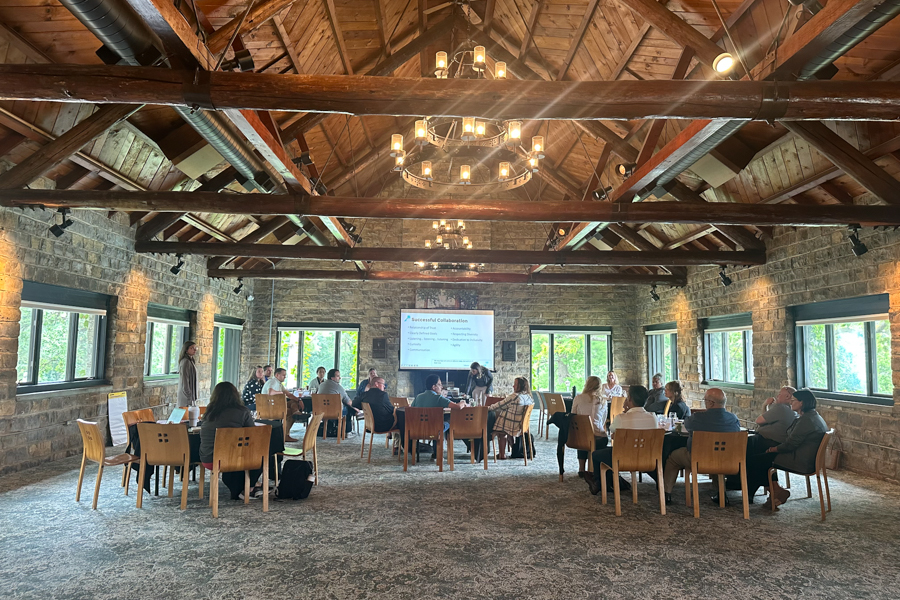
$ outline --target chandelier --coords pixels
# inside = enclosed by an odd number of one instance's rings
[[[466,233],[465,222],[459,219],[454,223],[443,219],[432,223],[433,239],[427,239],[424,244],[425,249],[461,250],[474,248],[472,242]],[[421,273],[430,274],[474,274],[478,273],[483,264],[459,262],[436,262],[417,261],[416,265]]]

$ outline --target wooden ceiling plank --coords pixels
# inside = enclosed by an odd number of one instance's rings
[[[634,52],[641,43],[652,26],[649,22],[645,22],[639,31],[637,36],[633,38],[614,68],[609,80],[616,80],[626,68],[633,56]]]
[[[745,249],[752,250],[765,249],[764,243],[757,239],[745,229],[735,226],[722,225],[715,227],[724,235]],[[671,182],[663,186],[663,189],[675,199],[684,202],[698,204],[708,202],[701,195],[676,179]]]
[[[74,186],[80,181],[92,173],[92,171],[78,165],[74,165],[72,169],[66,174],[56,179],[56,189],[68,189]]]
[[[334,0],[323,0],[324,2],[329,22],[341,62],[347,75],[354,75],[354,73],[344,39],[342,30],[338,21]]]
[[[581,45],[589,26],[593,19],[600,1],[601,0],[590,0],[585,13],[576,31],[566,55],[555,77],[555,81],[562,81],[566,76],[572,61]]]
[[[545,0],[535,0],[525,26],[525,32],[519,50],[518,57],[520,61],[524,61],[527,55],[533,40],[533,33],[536,27],[538,20],[543,9]]]
[[[28,139],[24,135],[16,131],[12,131],[0,140],[0,157],[4,156],[10,153],[21,143]]]
[[[303,73],[301,62],[290,37],[284,26],[282,19],[279,15],[274,15],[272,19],[277,35],[283,46],[296,73],[299,74]]]
[[[372,0],[376,18],[378,41],[382,51],[382,55],[385,59],[391,55],[391,46],[390,41],[386,35],[386,29],[385,25],[386,19],[384,12],[385,8],[384,4],[386,0]]]
[[[296,0],[264,0],[254,6],[241,25],[241,21],[245,9],[241,10],[232,20],[218,29],[208,37],[206,46],[214,53],[220,53],[226,46],[240,24],[239,37],[253,31],[285,9],[293,4]]]

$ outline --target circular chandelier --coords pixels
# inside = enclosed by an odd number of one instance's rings
[[[473,244],[466,232],[465,222],[461,220],[454,222],[443,219],[439,221],[433,221],[432,228],[434,230],[433,239],[427,239],[423,245],[427,249],[461,250],[473,248]],[[458,262],[419,261],[415,263],[421,273],[434,275],[443,274],[465,274],[469,275],[478,273],[483,264]]]

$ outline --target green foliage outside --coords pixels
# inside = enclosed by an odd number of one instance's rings
[[[608,343],[609,337],[605,335],[592,335],[590,344],[591,358],[591,373],[585,374],[585,381],[588,375],[595,375],[605,382],[605,377],[610,369],[608,362]]]
[[[38,377],[38,383],[60,382],[65,380],[66,372],[66,359],[68,350],[69,318],[70,312],[43,310],[41,333],[40,363]]]
[[[315,372],[318,366],[324,366],[327,370],[335,367],[335,354],[336,332],[332,331],[304,331],[301,382],[306,383],[315,376]],[[350,380],[346,373],[342,373],[344,387],[348,387],[352,381],[355,388],[355,380]]]
[[[216,334],[216,351],[215,362],[216,366],[215,371],[215,377],[214,384],[224,380],[224,372],[226,337],[226,328],[215,328]]]
[[[18,341],[18,354],[16,367],[17,373],[17,381],[20,383],[29,381],[28,365],[31,351],[32,324],[34,309],[28,308],[21,308],[20,331]]]
[[[847,393],[866,394],[866,366],[865,325],[861,322],[856,323],[843,323],[832,325],[834,329],[835,359],[835,377],[836,391]]]
[[[743,332],[738,331],[734,332],[727,332],[727,381],[741,383],[745,383],[744,362],[744,355]]]
[[[550,363],[549,360],[549,334],[539,333],[533,333],[532,336],[531,352],[532,362],[531,384],[533,389],[546,391],[550,391],[549,372]]]
[[[339,369],[343,377],[348,381],[356,382],[358,378],[358,370],[357,366],[358,360],[358,332],[341,331],[340,336],[340,360]],[[310,375],[310,380],[315,373]]]
[[[183,326],[173,325],[169,325],[168,327],[171,340],[170,349],[170,362],[169,373],[178,373],[178,358],[183,344],[185,340],[185,335],[184,333],[187,328]]]
[[[335,346],[338,336],[336,331],[283,331],[280,335],[279,367],[287,369],[286,387],[303,387],[313,378],[318,367],[323,366],[328,370],[338,367],[342,376],[342,384],[346,388],[355,387],[358,373],[358,332],[340,331],[340,351],[339,364],[335,365]],[[298,365],[298,358],[301,332],[303,336],[303,355]]]
[[[554,347],[553,362],[554,379],[552,387],[550,380],[550,333],[533,333],[531,353],[532,358],[531,383],[533,389],[546,391],[563,392],[571,391],[573,386],[581,390],[587,377],[592,374],[604,378],[609,369],[608,360],[608,335],[590,335],[591,374],[586,371],[586,334],[552,334]]]
[[[95,315],[81,314],[77,314],[77,337],[74,378],[79,379],[94,377],[94,355],[96,335],[96,324],[98,319]]]
[[[893,388],[892,384],[890,344],[891,340],[889,322],[888,320],[875,321],[876,376],[875,383],[875,393],[888,395],[892,394]]]
[[[826,340],[826,325],[810,325],[803,327],[806,385],[811,388],[824,389],[828,388]]]
[[[150,350],[150,364],[149,375],[162,375],[166,374],[165,368],[166,352],[166,338],[169,333],[170,326],[158,323],[151,323],[151,335],[149,336]],[[173,368],[177,369],[177,361]]]
[[[584,382],[586,369],[585,336],[577,334],[554,334],[554,391],[561,392],[571,390],[572,386],[582,387]]]
[[[725,377],[722,361],[722,350],[723,338],[721,333],[712,333],[707,336],[709,347],[708,353],[710,362],[709,369],[709,379],[719,381],[724,381]]]
[[[280,333],[279,348],[279,358],[278,367],[287,369],[287,373],[285,384],[288,388],[294,388],[298,387],[298,367],[297,360],[299,349],[300,332],[296,331],[285,331]]]

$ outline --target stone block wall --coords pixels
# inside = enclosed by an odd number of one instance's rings
[[[83,447],[75,419],[96,420],[106,429],[107,394],[114,391],[128,391],[129,408],[158,407],[157,415],[161,417],[176,398],[176,381],[143,381],[147,304],[151,302],[197,311],[191,332],[199,348],[198,365],[201,398],[208,397],[211,381],[213,318],[216,313],[247,319],[247,303],[244,296],[232,294],[232,281],[212,281],[205,276],[205,260],[188,256],[186,266],[177,277],[169,271],[175,259],[164,256],[138,255],[134,253],[134,232],[125,213],[108,218],[104,211],[74,211],[74,223],[61,238],[56,238],[47,230],[56,220],[55,212],[0,209],[0,390],[0,474],[78,453]],[[106,374],[111,385],[73,390],[16,395],[16,374],[21,296],[23,279],[114,296],[108,317]],[[253,289],[249,280],[244,288]]]

